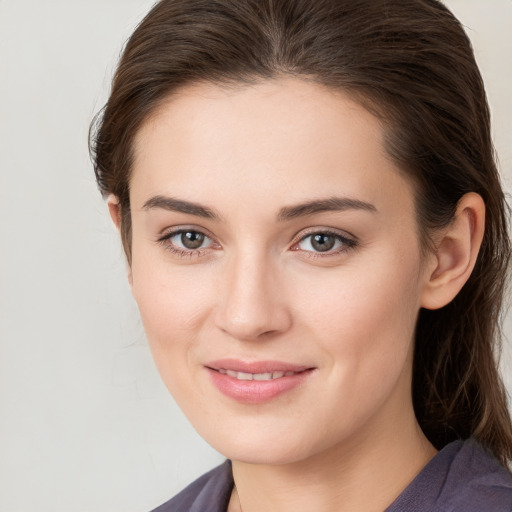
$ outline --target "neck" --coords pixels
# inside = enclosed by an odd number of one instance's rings
[[[424,436],[414,416],[411,404],[409,417],[393,422],[378,422],[372,427],[367,426],[350,439],[301,461],[279,465],[251,464],[233,460],[233,472],[236,488],[230,506],[229,511],[255,512],[265,510],[276,512],[309,512],[313,510],[321,512],[381,512],[390,505],[437,452]],[[391,429],[383,429],[383,424],[396,426]]]

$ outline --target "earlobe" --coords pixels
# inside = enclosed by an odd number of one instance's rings
[[[443,229],[436,244],[432,268],[428,271],[422,297],[421,306],[427,309],[438,309],[445,306],[454,299],[469,278],[474,268],[485,230],[485,205],[480,195],[472,192],[465,195],[459,201],[455,215],[450,225]]]

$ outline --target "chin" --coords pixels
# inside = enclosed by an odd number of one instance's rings
[[[306,458],[307,454],[300,453],[298,449],[293,448],[286,450],[277,448],[273,442],[270,446],[260,447],[251,446],[231,447],[231,449],[221,453],[231,460],[248,464],[257,465],[264,465],[275,466],[295,463]]]
[[[288,433],[284,435],[280,433],[269,434],[269,429],[262,428],[257,434],[243,429],[219,431],[205,433],[198,430],[199,434],[217,451],[229,459],[249,464],[262,465],[283,465],[293,463],[307,458],[312,455],[314,448],[303,440],[296,439]],[[235,436],[232,432],[238,432]]]

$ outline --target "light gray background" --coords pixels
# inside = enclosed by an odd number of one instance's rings
[[[222,459],[192,431],[162,385],[152,363],[135,306],[129,294],[121,248],[95,184],[86,146],[89,121],[105,101],[111,75],[124,40],[152,4],[151,0],[0,0],[0,512],[144,512],[169,498],[193,478]],[[508,190],[512,181],[512,69],[512,0],[451,0],[447,3],[467,26],[487,85],[493,115],[495,140]],[[508,389],[512,390],[512,350],[506,345],[502,368]],[[507,331],[512,334],[512,323],[509,319]]]

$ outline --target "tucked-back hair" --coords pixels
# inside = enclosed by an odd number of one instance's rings
[[[437,0],[161,0],[153,7],[126,44],[115,76],[109,100],[91,127],[90,144],[97,180],[103,195],[114,193],[120,201],[122,239],[129,262],[131,257],[131,221],[129,191],[134,136],[151,114],[181,86],[204,81],[229,86],[291,76],[343,91],[381,119],[386,132],[386,150],[399,168],[415,183],[417,216],[422,249],[431,250],[430,233],[451,222],[459,199],[467,192],[480,193],[486,204],[486,231],[473,274],[456,298],[442,310],[421,310],[417,323],[412,394],[417,418],[426,436],[439,449],[454,439],[476,438],[505,464],[512,458],[512,429],[505,390],[497,369],[501,309],[510,254],[508,212],[495,163],[490,131],[490,116],[483,85],[470,43],[459,21]]]

